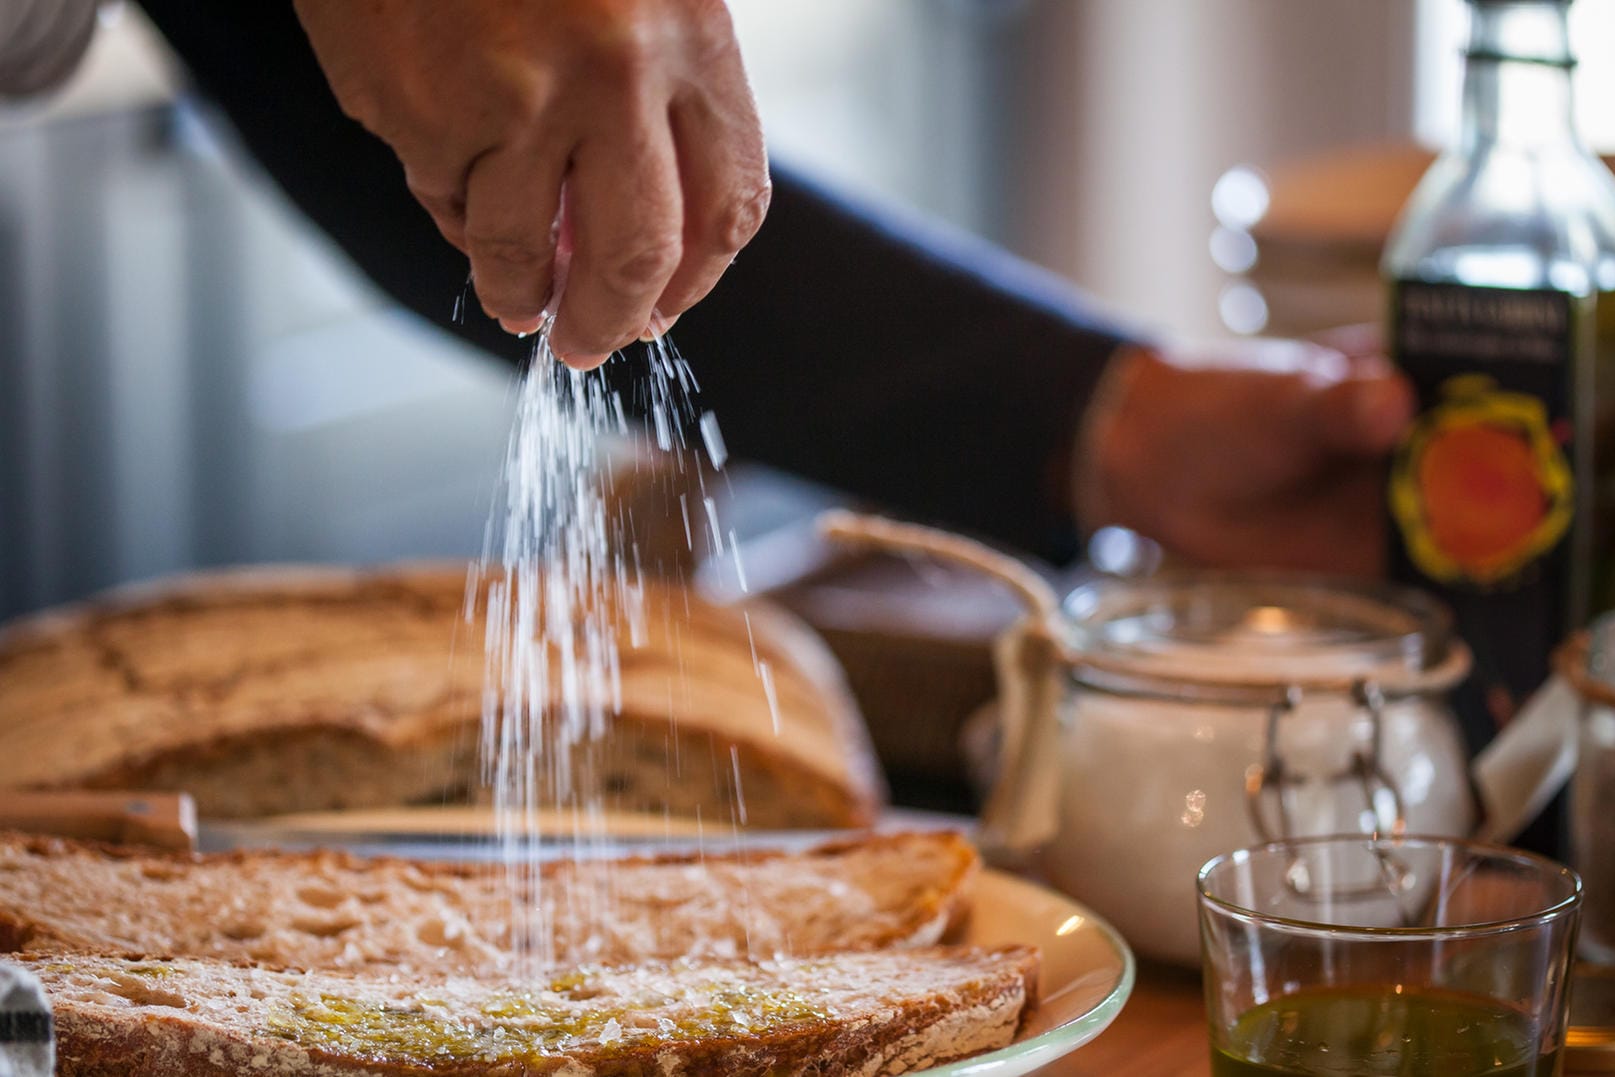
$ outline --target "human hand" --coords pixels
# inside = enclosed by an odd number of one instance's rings
[[[763,221],[771,194],[762,134],[726,6],[719,0],[553,0],[544,4],[496,0],[294,0],[297,12],[343,110],[389,144],[403,164],[406,182],[447,239],[470,257],[475,289],[485,311],[511,332],[534,331],[547,311],[555,315],[550,339],[557,356],[583,369],[643,335],[660,332],[709,290]]]
[[[1153,350],[1131,348],[1118,355],[1083,421],[1076,467],[1076,507],[1085,527],[1119,524],[1156,540],[1170,553],[1209,567],[1282,568],[1375,576],[1384,570],[1385,514],[1384,461],[1411,420],[1415,404],[1411,386],[1372,350],[1375,344],[1360,331],[1334,338],[1346,350],[1292,340],[1237,341],[1217,348]]]

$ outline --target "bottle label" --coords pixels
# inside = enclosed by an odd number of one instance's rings
[[[1571,295],[1553,290],[1522,290],[1402,281],[1392,291],[1391,338],[1393,356],[1418,391],[1419,415],[1393,460],[1388,489],[1392,526],[1391,575],[1431,591],[1453,608],[1459,633],[1475,652],[1478,695],[1492,725],[1506,722],[1519,702],[1545,679],[1550,652],[1572,630],[1572,536],[1577,500],[1572,389],[1578,312]]]
[[[1390,505],[1408,558],[1423,575],[1445,584],[1485,588],[1519,581],[1521,570],[1555,547],[1568,531],[1574,512],[1574,484],[1570,464],[1542,400],[1530,394],[1506,391],[1488,374],[1456,374],[1437,386],[1438,401],[1421,414],[1394,461],[1390,483]]]

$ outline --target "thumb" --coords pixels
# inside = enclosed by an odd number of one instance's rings
[[[1399,373],[1387,369],[1348,377],[1312,391],[1307,416],[1315,444],[1327,454],[1372,457],[1388,454],[1402,438],[1414,415],[1415,403],[1412,387]]]

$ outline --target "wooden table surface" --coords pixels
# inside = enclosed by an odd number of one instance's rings
[[[1133,994],[1111,1026],[1090,1043],[1065,1058],[1038,1071],[1050,1077],[1096,1077],[1125,1074],[1129,1077],[1206,1077],[1209,1073],[1209,1054],[1201,980],[1196,972],[1141,961]]]

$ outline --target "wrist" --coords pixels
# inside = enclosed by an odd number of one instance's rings
[[[1122,405],[1150,363],[1158,361],[1153,352],[1140,343],[1125,343],[1114,349],[1093,392],[1079,409],[1062,491],[1082,535],[1090,535],[1099,528],[1115,522],[1116,509],[1112,478],[1114,460],[1118,453],[1124,452],[1126,431],[1118,421]]]

